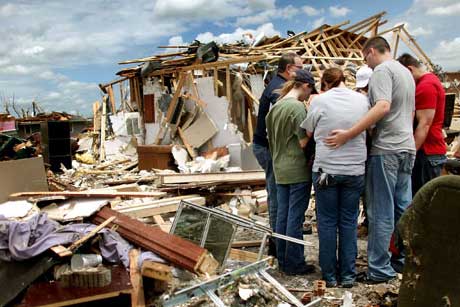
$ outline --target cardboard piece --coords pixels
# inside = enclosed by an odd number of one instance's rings
[[[48,191],[48,186],[45,171],[43,159],[42,157],[35,157],[33,158],[5,161],[0,162],[0,203],[7,201],[10,194],[18,192],[23,192]]]

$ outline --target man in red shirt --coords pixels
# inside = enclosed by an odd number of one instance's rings
[[[426,71],[419,61],[409,54],[405,53],[398,58],[399,62],[410,70],[416,83],[415,109],[416,108],[414,123],[414,135],[417,152],[416,158],[412,174],[412,191],[414,196],[419,189],[426,183],[432,179],[440,175],[443,165],[446,161],[446,143],[445,143],[442,130],[443,126],[445,105],[445,91],[439,79],[432,73]]]

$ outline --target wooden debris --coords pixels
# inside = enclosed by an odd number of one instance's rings
[[[172,280],[172,274],[171,267],[167,265],[150,261],[144,261],[141,270],[142,276],[158,280],[169,282]]]
[[[265,181],[265,173],[262,171],[249,171],[245,172],[221,173],[188,174],[159,174],[159,180],[161,184],[167,184],[190,183],[196,183],[211,182],[216,184],[221,183],[236,182]]]
[[[154,192],[95,192],[90,190],[88,191],[73,191],[41,192],[24,192],[14,193],[10,195],[10,198],[28,197],[43,196],[60,196],[71,197],[94,198],[104,198],[127,197],[143,197],[158,198],[166,195],[166,193],[158,191]]]
[[[108,219],[99,225],[97,226],[87,234],[81,238],[74,242],[67,248],[61,245],[56,246],[51,248],[50,249],[61,257],[70,256],[77,249],[87,241],[97,234],[99,231],[105,227],[114,220],[115,220],[115,216],[113,216]]]
[[[144,217],[155,216],[161,214],[177,211],[178,206],[182,200],[189,201],[195,204],[201,205],[205,205],[206,199],[197,195],[189,195],[185,196],[181,196],[168,198],[141,204],[137,205],[130,206],[125,208],[115,209],[119,212],[129,215],[129,216],[139,218]]]
[[[138,249],[133,249],[129,251],[130,267],[130,277],[131,283],[133,288],[131,294],[131,307],[141,307],[145,306],[145,300],[143,282],[142,276],[139,269],[138,260],[140,253]]]
[[[207,250],[191,242],[174,235],[162,231],[161,229],[147,225],[126,215],[117,212],[107,207],[105,207],[92,217],[91,221],[97,224],[101,223],[110,216],[116,216],[117,218],[111,225],[117,225],[117,232],[127,240],[136,245],[147,250],[154,252],[166,260],[177,266],[199,274],[213,274],[216,270],[218,266],[217,262]]]

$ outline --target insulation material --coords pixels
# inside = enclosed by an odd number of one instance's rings
[[[261,74],[257,74],[255,75],[250,75],[249,78],[250,83],[251,91],[256,98],[260,100],[260,98],[265,88],[263,78]],[[254,104],[255,115],[259,114],[258,113],[258,105]]]

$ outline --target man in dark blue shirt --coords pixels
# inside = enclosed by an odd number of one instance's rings
[[[296,53],[287,53],[282,55],[279,61],[277,74],[266,87],[259,101],[259,107],[257,124],[253,139],[253,152],[261,167],[264,169],[266,177],[266,186],[268,194],[267,200],[269,211],[269,220],[271,229],[275,232],[277,208],[277,201],[276,184],[273,169],[271,156],[268,143],[265,119],[270,109],[276,102],[279,95],[273,91],[281,88],[287,80],[291,80],[294,75],[295,71],[302,68],[302,59]],[[271,239],[269,246],[269,255],[275,255],[275,246]]]

